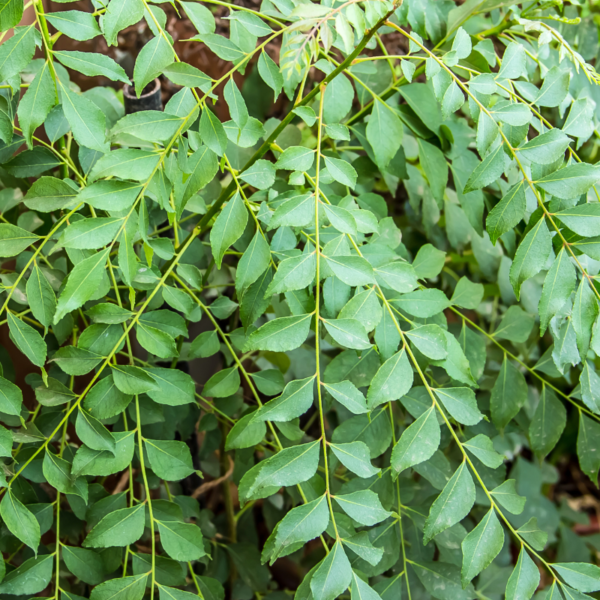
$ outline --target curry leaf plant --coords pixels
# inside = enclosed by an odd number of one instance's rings
[[[599,51],[596,7],[588,2],[485,0],[262,0],[260,7],[217,0],[94,0],[46,12],[43,0],[1,0],[0,5],[0,318],[3,328],[0,387],[0,444],[0,595],[68,600],[224,600],[335,600],[592,599],[600,589],[597,488],[600,462],[600,172],[597,166],[600,78],[593,65]],[[164,110],[125,111],[122,85],[142,96],[157,78],[164,89]],[[144,34],[133,65],[120,64],[126,32]],[[209,74],[180,58],[181,42],[217,67]]]

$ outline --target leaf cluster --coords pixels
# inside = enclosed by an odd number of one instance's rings
[[[600,459],[600,170],[596,164],[599,110],[597,7],[590,3],[423,0],[263,0],[259,8],[219,1],[92,0],[90,11],[70,8],[46,14],[42,1],[0,1],[0,320],[7,334],[0,355],[0,442],[1,594],[62,600],[231,599],[360,600],[436,599],[583,600],[600,591],[597,524]],[[174,91],[162,110],[125,111],[121,83],[140,96],[157,77]],[[213,77],[177,55],[174,22],[184,19],[196,32],[187,42],[223,67]],[[144,31],[145,41],[129,73],[118,60],[123,31]],[[104,52],[73,50],[93,40]],[[277,576],[276,561],[298,579]],[[36,17],[23,26],[25,7]],[[109,85],[88,87],[92,76]]]

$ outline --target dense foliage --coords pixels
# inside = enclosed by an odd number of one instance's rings
[[[600,590],[597,482],[600,465],[600,169],[595,166],[600,78],[592,65],[599,49],[592,5],[484,0],[331,1],[263,0],[259,10],[217,1],[92,0],[94,9],[45,13],[41,0],[25,4],[35,15],[22,27],[23,0],[1,0],[0,5],[0,204],[1,308],[7,343],[1,354],[0,403],[1,595],[102,600],[270,599],[323,600],[516,599],[581,600]],[[176,91],[163,108],[125,114],[121,85],[130,79],[116,59],[123,29],[148,31],[132,73],[138,96],[158,77]],[[224,68],[217,80],[179,59],[170,26],[185,18],[198,32],[191,42]],[[63,48],[98,39],[98,53]]]

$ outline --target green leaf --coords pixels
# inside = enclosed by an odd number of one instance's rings
[[[544,266],[552,250],[552,244],[550,234],[544,218],[542,217],[530,230],[521,242],[517,249],[513,263],[510,269],[510,282],[518,300],[520,297],[520,292],[522,283],[537,274]]]
[[[11,458],[12,456],[13,436],[11,431],[3,427],[0,427],[0,456]]]
[[[244,128],[248,120],[248,111],[243,97],[233,79],[231,77],[224,87],[224,97],[229,109],[230,115],[232,119],[240,129]]]
[[[380,596],[362,579],[353,571],[352,574],[351,600],[381,600]]]
[[[566,425],[566,410],[562,403],[548,387],[544,386],[541,393],[539,402],[532,419],[529,428],[529,436],[532,450],[541,458],[545,458],[554,448],[558,442]]]
[[[9,531],[23,543],[32,549],[36,555],[40,542],[40,527],[38,521],[28,508],[13,494],[12,490],[9,489],[0,503],[0,514]]]
[[[189,523],[180,523],[175,521],[165,522],[158,521],[157,524],[160,535],[161,543],[169,556],[175,560],[182,561],[186,561],[197,560],[205,555],[203,543],[203,538],[199,526]]]
[[[32,244],[40,238],[36,235],[19,227],[5,223],[0,223],[0,257],[10,257],[18,255]]]
[[[514,42],[509,44],[508,44],[502,60],[502,65],[499,71],[499,77],[509,79],[517,79],[521,76],[526,76],[527,72],[526,63],[527,58],[524,46]]]
[[[539,304],[538,309],[540,317],[540,335],[544,334],[551,320],[570,297],[575,288],[576,280],[576,276],[575,269],[565,248],[562,247],[545,278],[542,293]]]
[[[265,83],[274,91],[275,99],[277,99],[283,87],[283,78],[277,65],[268,55],[264,50],[262,50],[258,62],[258,72]]]
[[[352,349],[363,350],[371,347],[366,331],[362,324],[357,319],[339,319],[333,320],[323,319],[324,327],[334,340],[343,347]]]
[[[342,309],[339,314],[339,319],[355,319],[361,322],[367,332],[371,331],[380,323],[382,316],[382,309],[376,295],[377,291],[374,287],[358,293],[349,300]],[[335,283],[336,279],[331,280]]]
[[[363,414],[368,412],[368,410],[365,397],[356,387],[351,381],[343,381],[342,382],[331,384],[327,383],[323,383],[326,390],[339,402],[354,414]]]
[[[598,483],[598,472],[600,468],[600,424],[580,412],[579,421],[579,428],[577,442],[577,452],[581,469],[592,481],[596,486]]]
[[[136,94],[139,98],[145,87],[153,80],[162,73],[164,69],[172,63],[174,56],[172,46],[163,35],[158,35],[150,40],[141,50],[138,55],[135,64],[133,76],[135,84]]]
[[[311,169],[314,162],[315,153],[312,149],[300,146],[292,146],[285,149],[278,159],[274,166],[278,169],[281,169],[299,171],[307,171]]]
[[[438,132],[442,121],[437,101],[431,88],[423,83],[412,83],[412,84],[398,88],[400,93],[411,108],[428,129],[436,133]]]
[[[500,178],[505,169],[507,161],[503,144],[500,144],[488,154],[472,173],[464,186],[463,193],[466,194],[475,190],[478,190],[490,184]]]
[[[523,375],[505,355],[501,368],[493,388],[490,401],[492,420],[496,427],[501,430],[514,418],[527,400],[527,384]]]
[[[463,461],[432,505],[424,527],[424,544],[426,544],[438,534],[459,522],[468,515],[475,501],[475,487],[467,466],[467,462]]]
[[[292,509],[285,516],[278,524],[272,535],[275,535],[274,546],[270,559],[271,564],[280,556],[284,556],[298,544],[304,544],[320,535],[326,529],[329,522],[329,511],[326,498],[324,495],[317,499]]]
[[[141,189],[140,185],[129,182],[114,180],[102,181],[89,185],[81,190],[77,198],[79,202],[84,202],[97,209],[118,211],[129,209],[137,197]]]
[[[391,458],[391,466],[397,475],[407,468],[423,462],[429,459],[438,448],[440,441],[440,428],[437,419],[435,406],[432,406],[405,430],[393,450]]]
[[[10,415],[16,416],[20,416],[23,403],[23,396],[20,388],[3,377],[0,377],[0,412]]]
[[[178,356],[179,354],[175,340],[167,333],[157,328],[148,326],[141,323],[136,327],[136,336],[137,340],[144,349],[153,354],[161,358],[169,358]]]
[[[265,404],[261,407],[254,414],[252,422],[267,421],[289,421],[304,414],[313,405],[314,395],[314,383],[315,377],[312,376],[304,379],[294,380],[286,385],[281,395]]]
[[[223,258],[228,248],[238,240],[244,231],[248,218],[248,214],[242,198],[238,191],[222,210],[216,220],[211,230],[210,239],[212,251],[217,266],[220,270]]]
[[[435,247],[431,244],[424,244],[419,250],[412,264],[414,271],[419,279],[432,278],[436,277],[443,269],[445,262],[445,253]]]
[[[9,311],[7,311],[7,318],[10,338],[20,351],[36,366],[43,367],[46,361],[47,349],[46,343],[34,328],[15,316]]]
[[[498,102],[493,108],[491,112],[496,121],[512,126],[517,127],[529,124],[532,118],[532,114],[529,108],[524,104],[518,102],[514,103]]]
[[[327,170],[333,179],[338,182],[353,189],[354,189],[358,176],[355,169],[349,163],[344,160],[323,156]]]
[[[207,75],[192,65],[182,62],[175,62],[164,68],[163,73],[166,77],[176,85],[192,88],[196,87],[206,93],[210,89],[213,80]],[[196,4],[199,8],[204,8],[201,4]]]
[[[104,274],[106,262],[110,249],[107,249],[96,253],[77,264],[68,276],[66,284],[58,299],[57,307],[54,317],[54,324],[58,323],[66,314],[80,307],[91,298],[96,293]]]
[[[531,519],[517,530],[517,533],[536,550],[541,551],[543,550],[547,542],[548,537],[548,533],[540,530],[538,527],[536,517],[532,517]]]
[[[114,436],[116,440],[116,450],[114,454],[104,451],[100,452],[96,450],[92,450],[85,446],[81,446],[76,453],[73,462],[72,472],[76,476],[82,476],[87,475],[104,477],[125,470],[133,459],[135,447],[134,432],[114,432]]]
[[[418,139],[419,151],[420,160],[431,189],[431,192],[436,200],[442,202],[445,190],[448,180],[448,165],[444,156],[441,150],[428,142]]]
[[[87,249],[97,249],[110,243],[114,238],[120,227],[124,224],[123,219],[111,217],[94,217],[96,218],[82,219],[77,221],[67,227],[59,239],[58,244],[66,248]]]
[[[51,327],[52,321],[56,307],[56,298],[53,289],[36,262],[34,263],[31,274],[27,281],[26,288],[27,296],[31,310],[35,318],[45,327]]]
[[[418,349],[421,353],[430,358],[436,360],[441,360],[447,357],[447,342],[445,333],[443,329],[437,325],[423,325],[406,332],[406,335]]]
[[[393,304],[412,315],[421,318],[429,318],[439,313],[449,307],[450,303],[444,293],[438,289],[426,289],[422,290],[416,290],[393,300]]]
[[[23,10],[24,8],[23,3],[18,0],[7,0],[0,8],[0,31],[5,32],[12,28],[20,22],[23,15]]]
[[[72,476],[71,469],[71,464],[67,461],[47,450],[43,460],[43,474],[49,484],[60,492],[67,494],[73,494],[79,496],[87,503],[88,499],[88,487],[87,482],[83,479],[76,479]]]
[[[402,262],[396,261],[376,268],[375,273],[378,284],[383,287],[391,289],[400,293],[405,293],[412,292],[418,286],[417,277],[412,265]]]
[[[535,322],[533,317],[525,312],[518,306],[511,306],[507,310],[493,335],[497,339],[506,339],[516,343],[525,343],[529,337],[533,328]]]
[[[253,373],[249,373],[259,391],[268,396],[273,396],[282,392],[285,384],[282,373],[277,369],[268,369]]]
[[[266,431],[266,425],[262,422],[253,422],[255,412],[250,412],[239,419],[229,432],[226,442],[226,450],[252,447],[261,442],[265,435]]]
[[[484,289],[482,284],[472,282],[466,277],[461,277],[458,282],[455,288],[450,302],[454,305],[469,309],[476,309],[480,304],[484,295]]]
[[[77,414],[76,425],[76,431],[78,436],[82,442],[92,449],[100,451],[107,451],[114,455],[116,449],[115,440],[113,436],[100,421],[83,410],[79,409]]]
[[[281,317],[268,322],[257,330],[250,334],[243,351],[247,352],[253,350],[268,350],[276,352],[284,352],[292,350],[300,346],[308,337],[312,314],[303,315],[288,317]]]
[[[209,108],[205,108],[202,112],[199,127],[199,132],[204,144],[218,156],[222,156],[227,146],[227,136],[221,122],[218,118]]]
[[[527,159],[536,164],[551,164],[558,160],[564,153],[571,141],[566,134],[557,129],[552,129],[540,135],[539,135],[522,146],[518,148],[520,154]]]
[[[502,548],[504,541],[504,533],[501,525],[496,516],[493,507],[488,512],[474,529],[468,533],[462,542],[463,560],[461,574],[463,588],[476,576],[488,566],[498,554]]]
[[[591,564],[572,562],[570,563],[552,563],[552,568],[557,571],[567,584],[579,591],[584,592],[594,592],[600,590],[600,567]]]
[[[103,517],[91,530],[83,542],[83,546],[89,548],[123,547],[133,543],[139,539],[143,533],[145,520],[144,515],[144,504],[139,504],[136,506],[116,510]]]
[[[517,515],[522,513],[526,502],[526,499],[518,494],[516,490],[516,483],[514,479],[509,479],[490,492],[504,508],[513,514]]]
[[[113,0],[103,17],[102,24],[104,35],[109,46],[113,45],[117,45],[117,34],[122,30],[136,23],[142,19],[144,12],[144,3],[140,0]]]
[[[427,591],[435,598],[439,598],[445,600],[467,600],[471,598],[475,595],[472,585],[468,585],[463,590],[459,568],[455,565],[440,561],[430,563],[420,558],[419,563],[411,563],[412,568],[414,569],[419,579]]]
[[[165,142],[170,141],[175,134],[183,125],[183,121],[180,117],[163,112],[158,111],[148,110],[127,115],[118,121],[111,129],[110,134],[112,138],[122,135],[132,135],[140,139],[150,141],[160,141]]]
[[[91,593],[90,600],[142,600],[146,589],[146,585],[148,577],[148,573],[143,573],[137,575],[113,579],[104,582],[94,588]]]
[[[600,170],[594,166],[586,163],[578,163],[560,169],[534,182],[536,186],[542,189],[553,196],[562,199],[568,199],[575,198],[585,193],[595,184],[600,180]],[[566,211],[568,217],[569,212],[574,209],[567,209]]]
[[[375,283],[374,273],[372,267],[364,258],[357,256],[325,256],[326,263],[336,277],[349,286],[362,286]]]
[[[146,392],[152,400],[160,404],[172,406],[178,406],[194,402],[195,384],[190,375],[179,370],[156,367],[149,367],[147,372],[153,381],[154,386]]]
[[[73,51],[53,51],[54,56],[65,66],[88,76],[102,76],[114,81],[118,81],[129,84],[130,80],[123,68],[110,57],[102,54]],[[62,15],[67,13],[57,13]],[[65,89],[63,86],[63,95]]]
[[[346,444],[330,444],[331,449],[340,462],[348,469],[360,477],[367,478],[372,476],[380,472],[379,468],[373,467],[370,461],[370,453],[368,447],[362,442],[358,441]]]
[[[36,180],[28,191],[24,199],[25,205],[30,209],[45,213],[64,208],[74,204],[78,193],[69,185],[63,181],[52,177],[42,177]]]
[[[526,549],[522,546],[517,563],[508,581],[506,589],[506,600],[529,600],[533,595],[537,589],[540,581],[540,573],[537,566],[530,557]]]
[[[357,232],[357,223],[355,218],[353,212],[340,207],[326,204],[321,204],[323,210],[332,226],[340,232],[355,236]]]
[[[183,479],[192,474],[195,470],[192,464],[192,458],[188,447],[184,442],[163,440],[153,440],[145,439],[145,447],[151,467],[157,476],[168,481],[175,481]]]
[[[236,62],[244,58],[246,55],[235,43],[221,35],[210,33],[205,33],[192,39],[197,41],[201,41],[205,43],[211,51],[215,53],[220,58],[226,61]]]
[[[236,274],[236,280],[235,284],[238,295],[242,296],[249,286],[257,280],[260,276],[269,266],[271,259],[271,254],[269,245],[264,236],[257,230],[252,240],[240,260]]]
[[[372,147],[376,162],[378,166],[381,170],[385,170],[400,148],[403,132],[402,123],[392,107],[383,102],[379,98],[374,98],[373,107],[367,126],[366,131],[367,139]]]
[[[0,48],[0,80],[5,81],[19,74],[30,62],[33,57],[35,51],[35,47],[41,45],[41,36],[34,24],[26,26],[14,28],[12,37],[4,41]]]
[[[334,600],[348,588],[351,582],[352,576],[352,571],[351,566],[340,541],[336,542],[327,555],[321,562],[310,580],[310,588],[315,599],[324,600]]]
[[[215,19],[213,15],[209,9],[201,4],[194,2],[181,2],[187,15],[199,34],[214,33],[216,28]]]
[[[105,579],[106,571],[102,558],[97,552],[83,548],[62,545],[62,558],[68,570],[79,579],[90,585],[98,585]]]
[[[320,452],[320,441],[316,441],[295,446],[282,450],[270,458],[264,460],[248,471],[242,478],[239,485],[240,498],[244,502],[248,500],[267,497],[276,492],[280,487],[295,485],[308,480],[315,474],[318,465]]]
[[[149,374],[149,372],[139,367],[122,365],[112,366],[112,373],[114,382],[116,386],[123,394],[132,395],[136,395],[153,391],[157,389],[157,383],[154,377]]]
[[[237,365],[233,367],[219,371],[212,376],[205,385],[203,390],[203,394],[210,397],[218,398],[230,396],[236,392],[240,385],[240,377]]]
[[[484,416],[479,410],[474,392],[469,388],[437,388],[434,391],[446,409],[455,420],[467,426],[472,426],[480,422]]]
[[[503,462],[503,457],[494,448],[492,441],[490,438],[483,434],[479,434],[463,443],[463,447],[470,451],[474,455],[486,466],[493,469],[498,468]]]
[[[313,194],[301,194],[293,196],[278,206],[269,223],[269,229],[274,229],[281,226],[299,226],[308,225],[314,219],[315,211],[315,202]]]
[[[277,271],[265,294],[265,298],[284,292],[303,289],[309,286],[314,279],[316,266],[316,252],[310,252],[310,253],[292,257],[284,260],[279,263]]]
[[[370,411],[382,404],[398,399],[406,394],[411,388],[413,381],[413,372],[408,359],[406,352],[402,349],[390,358],[379,368],[372,381],[367,394],[367,403]]]
[[[46,554],[46,555],[30,558],[8,574],[0,585],[0,593],[12,595],[29,595],[34,596],[45,589],[48,585],[52,577],[54,564],[54,554]]]
[[[135,149],[117,149],[101,157],[95,164],[89,176],[90,181],[108,177],[119,177],[125,179],[132,179],[135,181],[145,181],[149,179],[153,172],[159,160],[159,155],[153,152],[147,152]]]
[[[103,154],[109,152],[110,146],[106,140],[105,123],[105,117],[101,110],[90,100],[83,96],[71,91],[60,82],[60,86],[63,103],[62,105],[65,116],[71,127],[75,140],[82,146],[95,150]]]
[[[45,62],[27,89],[18,106],[17,113],[19,120],[19,124],[29,148],[32,149],[32,137],[36,129],[43,124],[52,108],[56,102],[56,92],[50,70],[49,64]]]
[[[190,346],[188,354],[189,358],[206,358],[213,355],[219,351],[220,349],[219,339],[216,331],[208,331],[202,333],[194,339]]]
[[[47,21],[53,25],[56,29],[69,37],[78,41],[85,41],[94,38],[102,33],[93,15],[82,11],[70,10],[46,15]]]
[[[560,105],[568,94],[570,76],[568,72],[556,65],[547,72],[542,87],[539,91],[534,101],[539,107],[556,107]]]
[[[271,187],[275,180],[275,168],[271,162],[262,159],[256,161],[251,167],[246,170],[240,175],[240,179],[254,187],[260,190],[265,190]]]
[[[186,183],[185,191],[183,197],[183,208],[189,200],[195,194],[211,182],[218,170],[218,163],[216,155],[206,146],[202,146],[188,158],[188,168],[190,175]]]
[[[353,519],[362,525],[372,526],[388,518],[392,514],[385,510],[381,504],[378,496],[372,490],[363,490],[347,494],[334,496],[336,503]]]
[[[525,184],[523,179],[506,193],[501,200],[489,213],[486,220],[486,229],[490,236],[491,242],[495,245],[499,237],[511,230],[522,220],[525,215],[526,207]]]

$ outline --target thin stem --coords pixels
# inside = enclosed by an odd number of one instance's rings
[[[151,540],[151,591],[150,598],[154,599],[154,592],[156,581],[156,549],[155,522],[153,514],[152,500],[146,472],[143,445],[143,440],[141,428],[141,416],[139,404],[139,398],[136,394],[135,399],[135,403],[137,427],[138,448],[139,454],[140,464],[144,487],[150,520]]]
[[[329,477],[328,450],[321,385],[320,348],[320,266],[321,252],[319,238],[320,233],[319,218],[319,200],[320,178],[321,152],[323,121],[323,109],[326,85],[320,85],[320,98],[318,118],[315,187],[315,204],[314,208],[316,248],[316,273],[315,296],[315,351],[317,391],[319,415],[324,462],[326,491],[331,519],[337,539],[340,538],[336,522],[331,499],[331,491]]]

